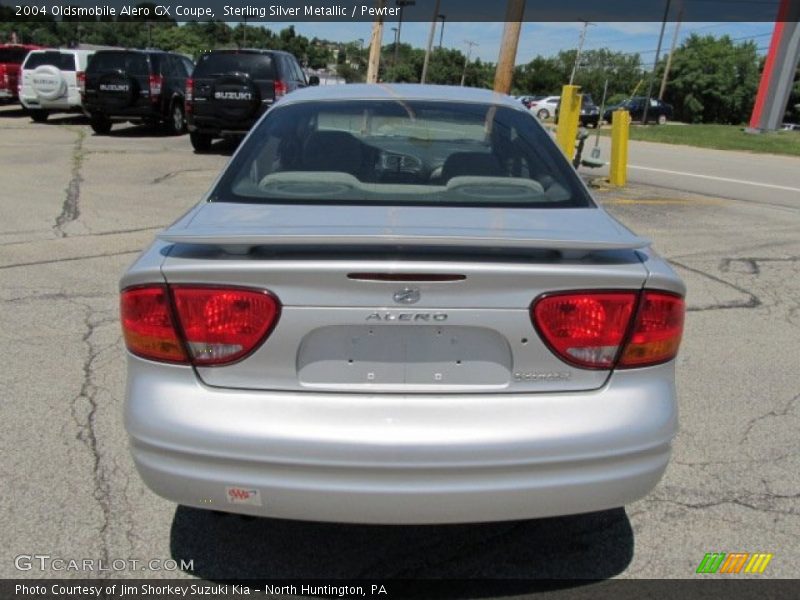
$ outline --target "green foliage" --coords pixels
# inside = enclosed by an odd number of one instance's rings
[[[665,100],[674,106],[676,119],[693,123],[721,123],[738,124],[746,122],[751,114],[759,81],[759,61],[756,44],[750,40],[737,45],[728,36],[716,37],[693,34],[675,51]],[[659,78],[663,72],[663,60],[657,71]]]

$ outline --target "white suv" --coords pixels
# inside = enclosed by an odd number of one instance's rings
[[[57,49],[31,50],[21,68],[19,99],[24,108],[28,109],[34,121],[41,122],[46,120],[49,112],[66,112],[82,110],[82,99],[81,95],[85,81],[85,72],[89,58],[94,52],[87,50]]]

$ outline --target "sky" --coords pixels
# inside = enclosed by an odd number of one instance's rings
[[[589,26],[583,49],[595,49],[604,47],[623,52],[639,52],[644,63],[654,60],[661,23],[645,22],[604,22]],[[517,64],[525,64],[538,55],[551,56],[562,50],[573,49],[577,46],[583,24],[579,22],[549,22],[545,23],[523,23],[517,55]],[[504,22],[456,22],[445,24],[443,46],[460,49],[466,53],[465,39],[479,43],[472,50],[472,57],[491,62],[497,62]],[[726,22],[712,23],[691,22],[680,24],[679,42],[692,33],[720,35],[727,34],[737,40],[753,39],[764,54],[771,39],[773,24],[764,22],[752,23]],[[372,27],[370,22],[350,22],[344,29],[341,23],[302,22],[293,24],[298,34],[347,43],[363,38],[368,46]],[[405,21],[401,28],[401,41],[424,49],[429,35],[430,23]],[[667,23],[662,52],[667,52],[671,43],[676,23]],[[396,26],[396,22],[385,21],[383,45],[392,43],[395,35],[391,28]],[[277,32],[291,23],[272,23],[267,27]],[[439,45],[440,23],[434,36],[434,45]]]

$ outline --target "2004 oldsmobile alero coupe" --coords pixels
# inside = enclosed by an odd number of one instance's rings
[[[683,329],[685,285],[648,245],[600,209],[547,133],[520,103],[489,91],[417,85],[348,85],[300,90],[281,100],[254,128],[203,200],[160,235],[121,279],[121,318],[128,352],[128,382],[125,418],[135,464],[147,485],[159,495],[185,505],[255,515],[311,520],[371,523],[438,523],[504,520],[579,513],[624,505],[650,492],[666,468],[677,421],[674,365]]]

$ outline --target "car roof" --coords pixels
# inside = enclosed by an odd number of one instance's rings
[[[258,54],[262,55],[277,54],[293,56],[290,52],[272,49],[242,48],[222,48],[220,49],[215,49],[202,52],[202,54]]]
[[[65,48],[38,48],[30,51],[30,53],[33,54],[49,53],[56,52],[64,54],[85,55],[90,55],[96,52],[93,50],[75,49]]]
[[[466,87],[416,84],[380,84],[350,84],[334,86],[311,86],[296,91],[280,100],[282,105],[311,101],[372,100],[406,100],[493,104],[506,106],[518,110],[525,110],[518,101],[510,96],[494,92],[490,90]]]

